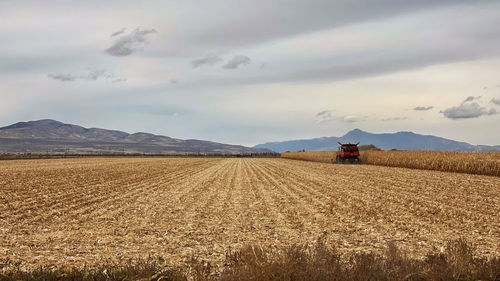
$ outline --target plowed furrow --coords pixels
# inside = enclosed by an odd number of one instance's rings
[[[117,195],[129,194],[131,196],[141,191],[135,188],[145,179],[151,180],[162,175],[163,171],[155,171],[157,172],[145,174],[144,176],[138,177],[132,174],[128,179],[127,177],[122,181],[112,182],[106,185],[101,185],[89,186],[87,183],[83,186],[77,189],[74,189],[54,201],[54,204],[50,204],[49,206],[42,208],[43,212],[39,212],[39,215],[29,221],[33,223],[40,222],[56,217],[69,215],[75,217],[91,208],[95,208],[101,203],[105,203],[110,200],[119,200]],[[54,210],[51,212],[47,213],[47,210]],[[58,204],[61,208],[56,208]],[[16,219],[23,219],[21,218],[13,218]],[[79,210],[83,208],[86,210]]]
[[[120,186],[140,179],[136,174],[132,174],[124,172],[126,173],[119,173],[115,180],[110,179],[104,180],[105,184],[95,184],[98,182],[103,182],[103,180],[98,177],[96,179],[95,175],[89,175],[91,180],[77,181],[65,176],[69,174],[65,172],[61,178],[61,173],[57,174],[62,181],[62,183],[56,184],[52,183],[42,182],[43,188],[32,188],[27,195],[30,200],[24,200],[20,199],[21,204],[16,204],[16,202],[12,202],[18,211],[19,217],[11,217],[15,220],[21,219],[28,216],[34,212],[39,211],[39,214],[45,214],[46,210],[57,209],[58,206],[66,202],[68,198],[74,202],[69,202],[70,207],[75,202],[83,201],[85,196],[93,196],[103,192],[107,192],[105,186]],[[84,187],[77,189],[71,189],[73,183],[86,185]],[[77,170],[72,173],[78,175],[85,174],[85,171]],[[123,164],[116,167],[108,167],[114,170],[119,170]],[[48,197],[47,194],[55,194],[57,190],[57,195]],[[39,178],[44,179],[44,177]]]
[[[123,193],[119,190],[114,194],[105,194],[103,200],[97,204],[93,204],[87,209],[82,211],[77,215],[86,214],[86,216],[99,217],[104,214],[108,217],[118,215],[123,215],[119,212],[123,210],[124,202],[128,206],[132,206],[139,198],[154,195],[158,196],[161,192],[161,191],[170,192],[170,188],[183,181],[188,177],[192,177],[199,173],[209,165],[197,165],[193,164],[188,167],[177,167],[174,169],[161,171],[156,175],[151,175],[145,180],[133,185],[127,185],[127,191]]]
[[[436,222],[441,219],[446,221],[452,218],[471,217],[462,206],[453,204],[453,202],[444,202],[448,196],[437,196],[431,193],[427,199],[425,195],[420,197],[410,193],[400,190],[404,188],[400,181],[397,183],[391,183],[385,184],[385,179],[381,179],[378,183],[374,181],[368,181],[365,179],[374,179],[373,175],[358,174],[359,180],[354,184],[350,184],[349,188],[354,195],[359,195],[357,199],[362,203],[362,198],[375,198],[378,200],[383,198],[386,204],[393,204],[399,207],[387,208],[392,210],[395,208],[409,212],[411,216],[418,214],[423,217],[427,217],[431,214],[429,211],[434,212],[438,206],[440,214],[433,214],[433,221]],[[491,219],[488,214],[480,213],[475,212],[477,217],[475,220]],[[326,180],[334,183],[338,181],[338,177],[335,178],[325,173]],[[385,177],[389,179],[392,177]],[[339,186],[337,183],[335,186]]]
[[[500,179],[495,177],[361,165],[335,165],[280,159],[236,158],[84,158],[78,159],[34,160],[0,162],[0,260],[7,258],[23,262],[23,267],[99,265],[103,262],[119,262],[130,258],[163,257],[170,264],[184,264],[192,257],[209,261],[215,265],[222,265],[227,249],[237,250],[247,244],[278,248],[295,244],[310,244],[320,237],[326,244],[335,246],[341,253],[365,251],[383,252],[388,241],[395,240],[410,256],[422,256],[435,246],[440,248],[448,240],[463,237],[477,245],[479,255],[498,256],[500,231]]]

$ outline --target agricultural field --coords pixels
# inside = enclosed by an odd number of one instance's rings
[[[174,264],[182,264],[193,257],[221,265],[227,251],[250,245],[279,248],[297,244],[313,244],[321,237],[326,244],[342,253],[355,252],[382,252],[391,240],[413,257],[419,257],[436,248],[440,249],[447,241],[462,237],[475,244],[479,255],[489,257],[500,256],[500,177],[366,165],[336,165],[276,158],[81,158],[73,159],[18,160],[0,162],[0,262],[7,259],[22,262],[22,268],[34,268],[44,266],[82,267],[137,258],[160,257]]]
[[[372,150],[368,151],[360,151],[360,161],[365,164],[418,169],[465,173],[496,176],[500,176],[500,152],[466,152],[444,151],[381,151]],[[332,163],[332,160],[336,158],[337,151],[309,151],[305,152],[286,152],[281,154],[282,158],[310,161],[328,163]]]

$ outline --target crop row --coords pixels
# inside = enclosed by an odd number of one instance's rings
[[[313,245],[320,236],[340,253],[356,253],[366,251],[381,254],[388,241],[396,241],[412,257],[424,256],[433,247],[444,246],[444,242],[462,237],[476,244],[479,256],[498,256],[500,198],[498,177],[421,170],[397,169],[371,165],[338,165],[274,158],[80,158],[74,159],[0,161],[0,260],[9,258],[22,263],[21,268],[28,269],[49,266],[76,267],[118,263],[129,258],[161,257],[173,264],[184,265],[192,258],[208,261],[217,266],[224,265],[227,249],[240,249],[247,245],[257,245],[266,248],[284,249],[300,244]]]
[[[500,176],[500,152],[456,152],[434,151],[361,151],[361,163],[367,164],[394,167],[398,167],[440,171],[465,173],[495,176]],[[310,151],[306,152],[286,152],[281,154],[282,158],[319,162],[330,163],[335,159],[336,151]]]

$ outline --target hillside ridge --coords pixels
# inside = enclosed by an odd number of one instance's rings
[[[409,131],[403,131],[392,133],[371,133],[356,128],[348,132],[344,135],[340,137],[323,137],[308,139],[303,139],[275,142],[269,142],[254,146],[254,148],[266,148],[276,152],[295,151],[304,149],[308,151],[336,150],[338,146],[338,142],[358,142],[362,145],[372,144],[384,150],[389,150],[393,149],[402,150],[431,150],[454,151],[500,151],[500,146],[474,145],[464,142],[456,141],[436,136],[419,134]]]
[[[0,128],[0,153],[72,153],[95,154],[122,153],[167,154],[239,154],[266,153],[271,151],[265,149],[251,148],[239,145],[233,145],[195,139],[183,140],[161,135],[155,135],[150,133],[140,132],[130,134],[122,131],[97,128],[87,128],[50,119],[43,119],[34,121],[20,122]]]

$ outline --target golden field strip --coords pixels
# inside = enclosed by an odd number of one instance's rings
[[[365,164],[377,165],[393,167],[399,167],[430,170],[476,174],[496,176],[500,176],[500,152],[456,152],[434,151],[361,151],[361,162]],[[332,163],[332,159],[335,159],[337,151],[310,151],[306,152],[286,152],[281,154],[282,158],[311,161],[317,162]]]
[[[279,248],[295,244],[314,243],[319,237],[342,253],[365,251],[382,252],[390,240],[415,257],[424,255],[434,247],[440,248],[446,241],[463,237],[477,246],[481,256],[500,256],[500,177],[364,165],[338,165],[274,158],[84,158],[79,159],[17,160],[0,162],[0,260],[22,261],[25,268],[54,265],[70,267],[93,266],[108,262],[158,255],[175,264],[181,264],[192,257],[222,264],[227,249],[239,249],[248,244]]]

